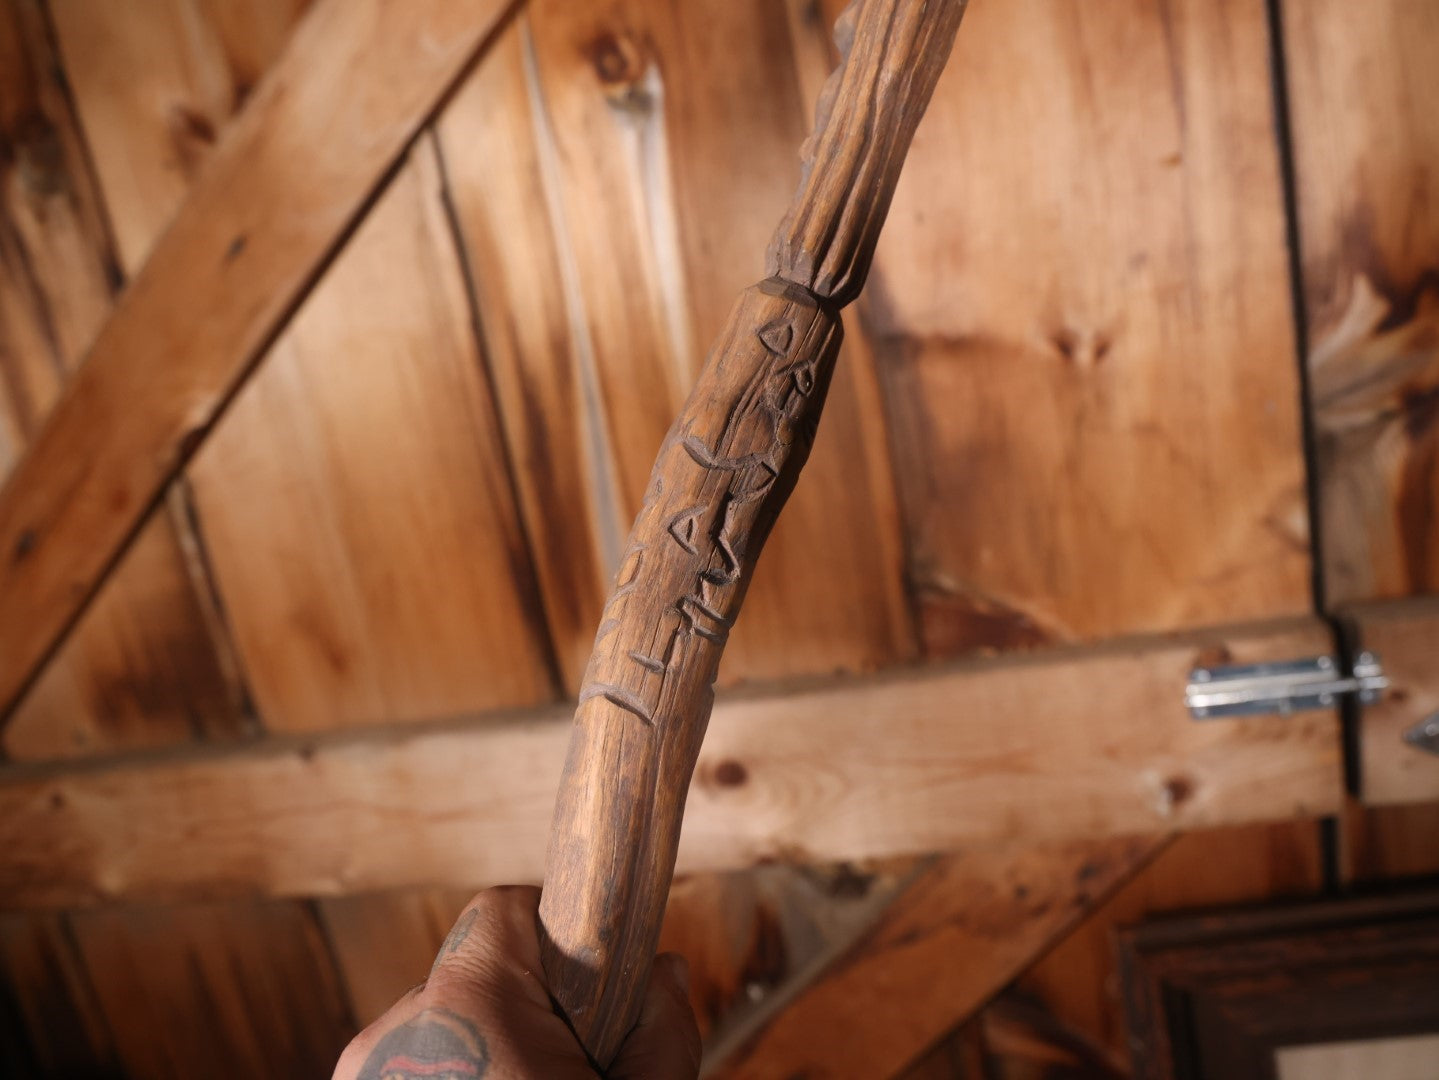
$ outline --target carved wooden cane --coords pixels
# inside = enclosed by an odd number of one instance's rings
[[[673,870],[685,798],[712,706],[718,664],[760,550],[809,453],[842,335],[838,310],[859,295],[908,145],[952,45],[966,0],[855,0],[835,25],[842,62],[822,91],[815,130],[802,150],[802,183],[767,253],[768,279],[742,293],[694,388],[662,447],[601,623],[584,681],[552,828],[540,914],[544,968],[557,1002],[595,1062],[607,1066],[634,1021],[655,950]]]

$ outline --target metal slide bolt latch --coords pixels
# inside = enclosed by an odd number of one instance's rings
[[[1211,719],[1247,715],[1281,714],[1333,706],[1343,695],[1356,694],[1363,704],[1376,703],[1389,684],[1377,656],[1366,651],[1355,657],[1352,674],[1345,674],[1336,658],[1325,656],[1280,662],[1192,669],[1186,691],[1186,703],[1193,719]]]

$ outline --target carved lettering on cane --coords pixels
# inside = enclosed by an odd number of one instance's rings
[[[634,1022],[657,936],[677,847],[682,808],[710,711],[722,648],[735,624],[755,562],[812,444],[840,341],[838,309],[853,300],[863,282],[906,149],[947,53],[966,0],[859,0],[836,26],[836,41],[846,60],[822,90],[814,135],[805,143],[799,189],[767,253],[769,279],[743,292],[656,459],[653,483],[637,521],[589,664],[557,806],[541,907],[543,962],[560,1006],[594,1059],[605,1066]]]
[[[700,504],[683,510],[669,519],[666,530],[681,547],[692,555],[699,555],[699,550],[695,545],[695,536],[698,525],[697,519],[707,508]]]

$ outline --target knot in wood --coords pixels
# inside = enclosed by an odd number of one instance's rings
[[[651,105],[652,97],[646,86],[646,77],[652,64],[643,44],[627,33],[605,32],[596,37],[585,50],[606,98],[614,105],[630,111],[644,111]]]
[[[24,190],[33,197],[49,197],[61,193],[67,187],[62,145],[56,127],[40,112],[31,112],[24,115],[15,126],[8,157],[13,155],[19,180]]]

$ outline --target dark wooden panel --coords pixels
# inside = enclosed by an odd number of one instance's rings
[[[1164,853],[1075,929],[1016,982],[1019,997],[1037,1005],[1056,1025],[1095,1049],[1114,1071],[1127,1071],[1129,1055],[1114,945],[1114,930],[1152,913],[1307,895],[1319,891],[1324,880],[1318,823],[1295,822],[1196,832],[1180,836]]]
[[[1299,1073],[1282,1055],[1286,1048],[1433,1034],[1439,1027],[1439,893],[1429,890],[1206,915],[1185,919],[1152,920],[1120,934],[1119,950],[1136,1076],[1140,1080],[1268,1080]],[[1413,1059],[1408,1069],[1395,1062],[1371,1072],[1375,1076],[1425,1075],[1433,1068]],[[1360,1074],[1336,1067],[1329,1075]]]
[[[180,1080],[203,1077],[251,1080],[255,1077],[306,1078],[328,1075],[354,1029],[329,955],[315,921],[305,904],[286,902],[133,909],[108,908],[71,917],[75,940],[128,1076]]]
[[[12,915],[0,919],[0,1072],[17,1080],[50,1077],[72,1080],[99,1080],[124,1076],[114,1050],[111,1035],[66,928],[64,917],[57,915]]]

